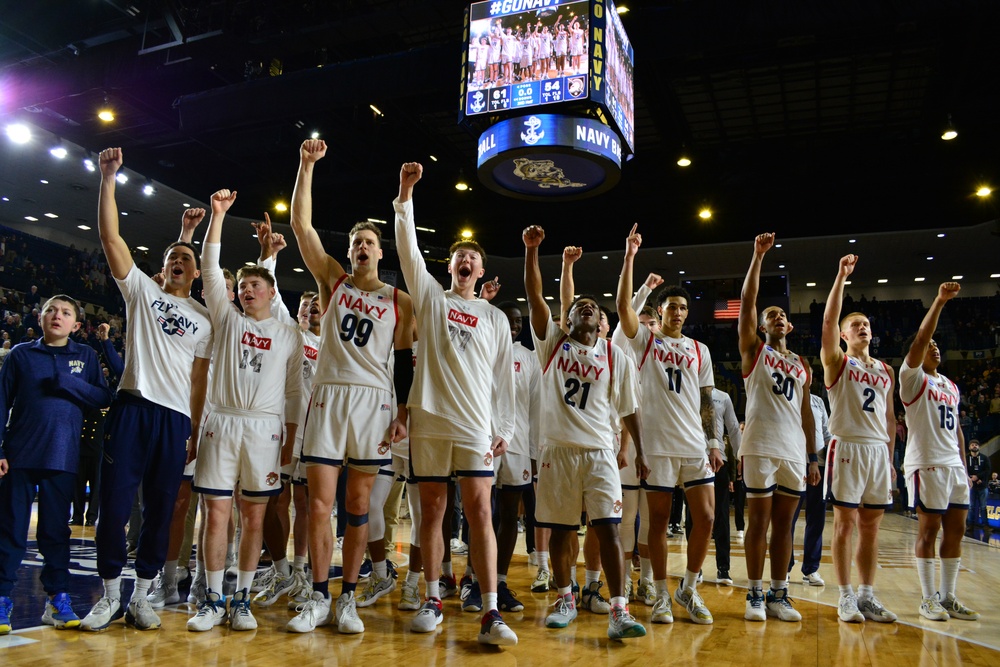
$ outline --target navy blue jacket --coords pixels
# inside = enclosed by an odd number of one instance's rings
[[[110,404],[112,395],[105,382],[97,355],[92,348],[69,340],[64,347],[50,347],[39,341],[14,346],[0,370],[0,409],[4,418],[0,424],[0,457],[7,458],[11,468],[56,470],[76,473],[80,456],[79,449],[84,408],[107,408]],[[9,410],[9,421],[5,418]]]

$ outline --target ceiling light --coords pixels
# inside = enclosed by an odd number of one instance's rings
[[[474,236],[471,230],[462,230],[460,234],[460,236],[464,239],[470,239]]]
[[[785,268],[785,266],[784,264],[780,264],[779,263],[778,268],[783,269]]]
[[[559,282],[560,280],[560,278],[555,278],[554,280],[555,282]]]
[[[609,298],[613,296],[613,294],[611,293],[603,293],[603,296]]]
[[[1000,278],[1000,273],[995,273],[990,275],[990,278]]]
[[[6,130],[8,138],[15,143],[22,144],[27,143],[31,138],[31,132],[27,125],[20,124],[12,124],[7,126]]]
[[[52,156],[58,159],[63,159],[69,154],[66,148],[62,146],[56,146],[49,151]]]
[[[25,219],[29,221],[34,222],[38,221],[38,218],[34,217],[29,215],[30,216],[25,216]]]
[[[944,233],[938,233],[937,236],[937,238],[943,238],[947,235]]]
[[[888,279],[884,279],[884,278],[882,279],[878,279],[877,283],[878,282],[880,284],[884,284],[888,282]]]
[[[416,230],[425,232],[430,233],[436,233],[435,229],[418,226],[414,226]]]
[[[191,206],[190,204],[185,202],[181,205],[186,208],[190,208]]]
[[[708,207],[700,209],[698,216],[703,220],[708,220],[712,218],[712,211]]]
[[[294,271],[292,272],[300,273],[304,272],[304,269],[297,267],[296,267],[292,269]]]
[[[682,275],[686,273],[684,270],[679,270],[678,273]]]
[[[544,296],[545,300],[550,301],[554,300],[553,299],[553,297],[551,296]]]
[[[517,300],[519,302],[525,302],[526,300],[526,298],[522,297],[517,297],[516,301]]]
[[[601,259],[604,260],[610,259],[609,258],[609,256],[605,255],[602,255]]]
[[[40,182],[42,184],[49,184],[49,181],[45,179],[41,179]]]
[[[197,240],[193,240],[192,244],[199,245],[201,242]]]
[[[82,161],[86,169],[90,172],[96,171],[96,167],[92,159],[87,158]]]
[[[101,121],[106,122],[111,122],[115,120],[114,114],[111,110],[106,108],[99,111],[97,116]]]
[[[147,196],[152,196],[155,192],[154,186],[150,183],[146,183],[143,188],[143,194]]]
[[[681,167],[686,167],[690,166],[692,162],[691,162],[690,158],[683,154],[677,161],[677,165]]]
[[[455,189],[461,191],[467,191],[469,188],[468,184],[464,180],[461,176],[460,178],[455,184]]]
[[[962,275],[953,275],[951,278],[951,280],[961,280],[965,277]]]
[[[629,12],[629,8],[625,6],[618,6],[617,8],[616,6],[617,12],[620,16]]]
[[[807,282],[806,285],[808,287],[815,287],[817,283],[813,282]]]
[[[5,196],[4,195],[1,199],[5,202],[9,202],[10,201],[9,197]]]
[[[927,260],[929,261],[934,259],[934,257],[932,256],[927,256],[926,259]]]
[[[311,133],[310,137],[314,140],[319,139],[320,135],[318,131],[315,131]]]
[[[127,211],[122,211],[119,213],[123,216],[128,216],[129,214],[129,212]]]
[[[283,202],[277,202],[274,207],[275,210],[279,212],[284,212],[288,210],[288,209],[287,205]]]
[[[915,277],[914,280],[914,282],[924,282],[926,278],[922,277]]]
[[[942,140],[949,141],[955,139],[958,135],[957,131],[953,123],[951,115],[949,113],[948,117],[948,121],[945,127],[942,132],[941,137]]]
[[[46,218],[47,217],[51,219],[55,219],[59,217],[58,215],[50,212],[44,214]]]
[[[82,225],[78,225],[78,228],[82,230],[87,231],[92,229],[91,227],[87,225],[81,224]]]
[[[245,266],[253,267],[257,265],[253,262],[248,262],[250,261],[246,262],[245,261]]]
[[[782,244],[775,244],[774,248],[781,248],[782,246]]]
[[[373,104],[370,104],[370,108],[377,116],[381,116],[385,115]]]
[[[976,190],[976,195],[980,197],[984,197],[989,196],[992,192],[991,188],[987,186],[981,186]]]
[[[673,251],[667,251],[666,255],[673,255]]]
[[[116,175],[116,179],[119,183],[123,184],[127,183],[129,179],[127,175],[123,172],[118,172]]]
[[[849,239],[848,243],[852,244],[856,243],[856,239]]]
[[[437,157],[433,155],[429,155],[429,157],[433,162],[437,162],[438,160],[438,158]]]
[[[852,283],[852,281],[845,281],[844,285],[851,285]]]

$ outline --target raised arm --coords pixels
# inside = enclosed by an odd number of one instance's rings
[[[544,230],[535,224],[526,228],[522,233],[522,237],[525,247],[525,263],[524,278],[526,295],[529,307],[529,322],[536,337],[541,340],[545,340],[551,313],[543,297],[541,273],[538,262],[538,249],[544,238]]]
[[[326,252],[312,222],[312,200],[311,193],[315,163],[325,156],[327,147],[324,140],[305,140],[300,149],[300,163],[292,198],[290,217],[290,223],[304,261],[320,288],[320,307],[325,309],[329,301],[333,285],[345,272],[341,264]]]
[[[631,303],[632,295],[633,273],[634,258],[642,242],[641,234],[637,233],[637,222],[631,230],[626,240],[626,247],[623,268],[620,275],[616,299],[616,307],[622,332],[630,339],[634,338],[638,330],[639,323],[638,316]]]
[[[102,179],[99,192],[98,207],[98,216],[99,234],[104,252],[113,276],[119,280],[124,280],[134,264],[127,244],[120,235],[118,210],[115,198],[116,184],[116,175],[123,163],[122,148],[107,148],[100,153],[99,162]]]
[[[907,353],[905,359],[906,365],[911,368],[917,368],[921,366],[924,360],[926,352],[937,326],[939,318],[945,304],[959,293],[961,286],[956,282],[941,283],[936,297],[924,317],[918,329],[916,336]]]
[[[182,215],[182,223],[181,230],[178,241],[190,244],[193,240],[195,230],[204,218],[207,211],[203,208],[187,208]]]
[[[212,214],[209,226],[206,232],[205,243],[220,244],[221,240],[222,231],[225,215],[235,201],[238,192],[225,189],[218,191],[211,196],[211,200]]]
[[[418,248],[413,213],[412,199],[414,186],[422,178],[423,168],[419,163],[411,162],[401,165],[399,193],[393,204],[395,215],[394,227],[395,231],[397,252],[401,268],[410,296],[415,299],[415,311],[418,317],[423,286],[429,286],[428,280],[436,280],[427,275],[426,264]]]
[[[567,321],[569,308],[573,301],[575,289],[574,271],[573,266],[582,255],[582,248],[575,246],[566,246],[563,251],[560,281],[560,317],[559,324],[561,329],[568,334],[568,326]]]
[[[270,311],[272,317],[285,324],[299,328],[300,324],[296,317],[291,313],[283,301],[277,281],[276,260],[278,253],[288,246],[283,234],[273,232],[269,215],[265,211],[264,221],[251,223],[256,232],[261,250],[257,261],[257,265],[270,271],[275,280],[274,285],[275,293],[271,300]]]
[[[662,277],[654,273],[650,273],[643,284],[638,289],[632,299],[631,306],[638,314],[645,305],[648,298],[654,289],[664,282]]]
[[[742,290],[738,323],[739,349],[744,366],[743,371],[745,375],[750,369],[746,366],[752,363],[761,342],[757,334],[757,316],[756,301],[758,296],[760,275],[763,257],[769,249],[774,245],[775,233],[765,233],[759,235],[755,238],[753,255],[744,282]]]
[[[846,280],[852,273],[859,257],[852,254],[840,258],[838,272],[828,297],[825,307],[822,325],[821,342],[821,359],[824,369],[824,376],[827,385],[833,380],[843,360],[844,353],[840,346],[840,328],[839,319],[843,301],[843,293]]]

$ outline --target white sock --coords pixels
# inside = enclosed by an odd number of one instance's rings
[[[297,556],[297,554],[294,558],[293,567],[294,570],[300,572],[304,572],[306,564],[308,560],[308,556]]]
[[[936,559],[932,558],[918,558],[916,559],[917,565],[918,577],[920,582],[922,598],[929,598],[933,597],[936,591]]]
[[[163,570],[160,575],[163,584],[168,587],[176,587],[178,560],[173,560],[164,562]]]
[[[869,599],[875,596],[874,595],[873,586],[869,585],[861,584],[858,589],[858,599],[861,600]]]
[[[441,566],[442,574],[449,576],[453,576],[452,561],[445,561],[447,562],[442,562]]]
[[[137,577],[135,581],[135,585],[131,600],[139,600],[145,598],[148,593],[152,583],[152,579],[145,579]]]
[[[405,581],[408,586],[415,587],[418,585],[420,578],[420,571],[408,571],[405,578]]]
[[[941,558],[941,585],[939,589],[941,600],[944,601],[950,595],[954,596],[957,588],[957,581],[960,564],[960,558]]]
[[[610,600],[610,605],[612,608],[619,607],[627,607],[627,598],[620,596],[613,596]]]
[[[433,581],[429,581],[426,583],[427,597],[432,598],[440,599],[439,588],[439,580],[435,580]]]
[[[289,562],[286,556],[282,558],[273,561],[273,565],[276,571],[280,574],[284,576],[288,576],[291,574],[291,570]]]
[[[751,591],[755,591],[759,594],[763,592],[762,585],[762,580],[748,580],[748,589]]]
[[[497,579],[498,583],[506,583],[507,581],[507,574],[499,574],[498,572]]]
[[[787,579],[776,580],[772,579],[771,581],[770,588],[771,591],[783,590],[787,590],[788,584]]]
[[[640,578],[650,581],[653,581],[653,571],[650,557],[640,557]]]
[[[490,593],[482,593],[482,598],[483,606],[482,611],[485,613],[498,609],[498,596],[496,592],[492,592]]]
[[[256,574],[256,570],[244,570],[240,569],[238,572],[236,591],[238,592],[245,589],[249,592]],[[287,567],[287,560],[286,565]]]
[[[600,579],[600,570],[595,571],[587,569],[585,572],[585,584],[588,588],[591,583],[597,583]]]
[[[549,560],[549,551],[537,551],[537,564],[539,569],[542,570],[551,571]]]
[[[375,574],[377,579],[381,580],[387,578],[387,565],[385,559],[377,562],[373,562],[373,570]]]
[[[658,596],[668,592],[668,579],[662,579],[660,580],[655,580],[654,583],[655,589]]]
[[[698,572],[693,572],[685,570],[685,572],[683,580],[682,589],[692,588],[693,590],[696,586],[697,582]]]
[[[216,571],[206,571],[206,588],[222,596],[223,594],[223,585],[225,570],[220,570]]]
[[[121,576],[111,579],[104,579],[105,597],[114,600],[120,600],[121,594]]]
[[[846,585],[840,585],[838,586],[841,597],[846,596],[855,595],[852,585],[848,584]]]

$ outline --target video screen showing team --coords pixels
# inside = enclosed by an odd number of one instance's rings
[[[112,410],[97,539],[98,568],[105,590],[84,620],[76,617],[61,591],[52,591],[47,615],[53,625],[102,632],[118,619],[142,630],[161,626],[156,610],[180,600],[170,573],[179,558],[178,521],[192,490],[200,493],[204,520],[187,629],[203,633],[227,622],[233,630],[255,630],[254,612],[285,596],[296,612],[286,630],[305,634],[330,623],[346,635],[366,631],[360,610],[392,596],[397,581],[387,562],[382,511],[395,477],[406,479],[412,522],[409,568],[396,606],[413,613],[407,629],[430,634],[445,620],[444,600],[458,591],[443,523],[457,485],[469,527],[470,556],[462,585],[462,609],[482,613],[478,642],[509,647],[519,640],[501,613],[525,609],[507,585],[520,501],[534,506],[536,575],[531,591],[557,595],[544,626],[557,631],[572,624],[580,610],[607,615],[610,639],[644,637],[644,622],[672,624],[674,605],[697,625],[715,622],[698,589],[711,540],[729,532],[717,532],[717,478],[735,465],[746,491],[747,621],[801,621],[787,588],[793,523],[802,496],[821,483],[834,512],[833,558],[840,594],[838,617],[845,622],[893,622],[897,617],[875,594],[879,521],[891,501],[895,372],[868,353],[872,327],[863,313],[840,314],[844,285],[860,261],[852,254],[840,259],[823,318],[821,363],[833,408],[826,437],[810,393],[813,368],[785,345],[793,325],[782,308],[756,304],[761,268],[775,235],[757,235],[742,291],[738,328],[741,363],[748,398],[742,439],[716,386],[709,347],[683,334],[691,295],[653,274],[634,292],[632,268],[643,241],[637,224],[628,232],[616,299],[619,323],[613,333],[595,297],[573,295],[573,266],[584,250],[570,245],[563,252],[560,313],[555,317],[544,298],[538,257],[546,232],[536,224],[524,229],[526,313],[513,301],[492,305],[502,286],[486,277],[486,252],[476,241],[460,241],[451,248],[448,289],[429,272],[415,234],[414,200],[423,165],[403,163],[394,205],[396,246],[407,291],[386,284],[378,277],[383,244],[378,226],[362,222],[351,228],[347,250],[325,249],[313,224],[312,186],[326,143],[312,139],[301,144],[290,224],[317,289],[304,295],[294,316],[283,306],[274,277],[277,256],[288,244],[267,219],[254,225],[262,249],[257,263],[228,278],[219,264],[225,219],[238,195],[225,188],[213,193],[208,227],[199,256],[188,241],[206,212],[185,213],[180,241],[168,247],[158,282],[139,273],[119,232],[113,177],[125,159],[119,147],[102,151],[99,225],[109,264],[129,307],[128,357]],[[921,535],[917,551],[922,616],[934,620],[979,618],[956,598],[962,531],[970,500],[962,434],[953,416],[958,397],[956,385],[937,371],[942,355],[932,338],[942,309],[961,287],[945,282],[913,338],[898,378],[911,433],[904,468]],[[146,510],[131,600],[120,599],[128,502],[140,484],[163,493]],[[682,493],[691,514],[686,570],[673,592],[668,587],[666,538],[673,503]],[[344,485],[343,571],[338,595],[329,586],[334,540],[330,519],[340,483]],[[238,554],[227,552],[229,522],[236,497],[242,534]],[[576,571],[581,521],[589,526],[583,548],[587,579],[581,588]],[[292,498],[296,506],[294,563],[285,555]],[[256,572],[263,543],[275,559],[267,573]],[[192,281],[204,280],[204,307],[190,296]],[[366,549],[373,564],[366,586],[358,589]],[[642,568],[637,586],[628,568],[637,547]],[[530,328],[533,351],[516,342],[524,323]],[[731,586],[727,548],[717,582]],[[235,570],[235,592],[224,593],[226,571]],[[850,579],[852,557],[861,578],[856,591]],[[497,532],[492,525],[493,497],[501,515]],[[764,566],[770,555],[770,581],[765,591]]]

